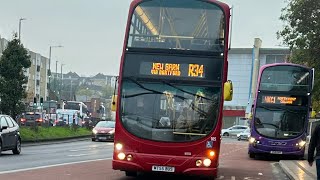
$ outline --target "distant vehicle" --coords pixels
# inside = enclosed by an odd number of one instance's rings
[[[237,135],[239,133],[244,131],[250,127],[243,125],[236,125],[229,128],[225,129],[222,129],[221,134],[224,136],[228,136]]]
[[[102,141],[112,140],[113,142],[114,138],[115,126],[115,122],[113,121],[101,121],[96,124],[97,125],[93,128],[92,133],[92,141],[96,141],[96,140],[100,141],[104,140]]]
[[[249,140],[249,144],[248,153],[250,158],[254,158],[258,154],[267,154],[288,155],[295,156],[299,159],[304,158],[307,133],[311,103],[311,98],[314,81],[314,69],[296,64],[288,63],[275,63],[273,64],[268,64],[261,67],[256,88],[255,100],[252,107],[251,136]]]
[[[24,113],[20,119],[20,125],[31,126],[36,125],[41,126],[48,123],[48,119],[46,118],[45,114],[43,114],[39,112],[26,112],[25,115]]]
[[[66,124],[66,120],[63,119],[63,117],[58,118],[60,117],[56,114],[50,114],[49,117],[49,121],[53,123],[53,126],[65,126]]]
[[[250,136],[250,129],[249,128],[247,129],[246,130],[242,132],[237,134],[237,137],[238,141],[243,140],[248,140]]]
[[[79,114],[79,117],[83,117],[83,118],[87,117],[88,108],[87,105],[86,106],[83,102],[77,101],[67,101],[63,103],[65,104],[64,105],[63,109],[68,110],[77,110]]]
[[[19,125],[9,116],[0,114],[0,157],[2,151],[12,150],[13,154],[20,154],[21,152],[21,140],[20,136]]]

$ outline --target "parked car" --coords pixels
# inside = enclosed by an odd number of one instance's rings
[[[96,140],[101,141],[105,141],[112,140],[113,142],[114,138],[115,126],[115,122],[113,121],[99,121],[96,125],[92,130],[92,141],[96,141]]]
[[[19,125],[9,116],[0,114],[0,156],[2,151],[12,150],[13,154],[20,154],[21,152],[21,140],[20,136]]]
[[[233,126],[229,128],[225,129],[222,129],[221,134],[221,135],[226,136],[234,136],[241,132],[242,132],[250,127],[243,125],[236,125],[234,126]]]
[[[237,134],[237,137],[238,141],[243,140],[248,140],[250,136],[250,129],[249,128],[247,129],[242,132]]]

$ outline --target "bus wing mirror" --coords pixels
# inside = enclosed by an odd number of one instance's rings
[[[233,97],[233,85],[231,80],[228,80],[228,81],[224,83],[224,100],[227,101],[231,101]]]
[[[310,118],[316,118],[317,113],[315,112],[317,111],[310,111]]]
[[[113,95],[112,97],[111,104],[111,111],[116,111],[117,101],[117,95]]]

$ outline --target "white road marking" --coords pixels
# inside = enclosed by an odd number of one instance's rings
[[[262,176],[263,174],[264,173],[259,173],[257,174]]]
[[[68,155],[66,156],[73,157],[77,157],[91,155],[89,154],[74,154],[72,155]]]
[[[80,151],[91,150],[87,148],[85,149],[78,149],[68,150],[71,152],[75,152]]]
[[[113,158],[105,158],[103,159],[99,159],[91,160],[81,161],[66,163],[57,164],[44,166],[40,166],[36,167],[28,168],[13,170],[5,171],[0,172],[0,174],[16,173],[17,172],[26,171],[40,169],[54,167],[66,165],[76,164],[83,163],[92,162],[96,161],[109,160]]]
[[[235,176],[231,176],[231,180],[235,180]]]

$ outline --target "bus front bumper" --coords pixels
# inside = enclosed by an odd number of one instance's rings
[[[114,160],[113,159],[112,164],[114,170],[118,170],[130,172],[134,172],[159,173],[165,173],[169,174],[169,173],[185,175],[195,176],[212,177],[216,177],[218,172],[218,171],[217,167],[189,167],[175,166],[175,171],[173,172],[163,172],[153,171],[152,169],[152,165],[147,163],[145,163],[142,165],[139,164],[134,162],[130,162],[122,160]]]
[[[291,155],[304,156],[305,151],[305,147],[304,147],[300,149],[296,147],[277,147],[273,146],[257,145],[250,144],[249,147],[249,153],[260,154],[270,154],[287,155]]]

